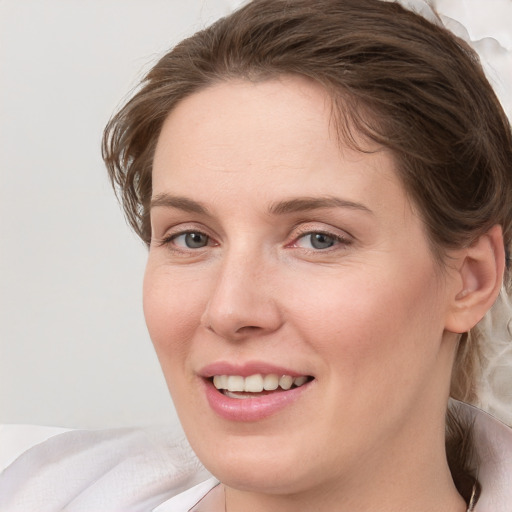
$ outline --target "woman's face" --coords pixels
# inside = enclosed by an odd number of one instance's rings
[[[144,285],[144,307],[148,328],[184,429],[196,453],[210,471],[229,485],[247,490],[291,493],[322,486],[335,479],[373,474],[417,455],[427,461],[433,441],[443,441],[442,425],[455,337],[445,331],[445,321],[453,289],[434,261],[421,222],[395,173],[393,157],[385,150],[363,153],[340,147],[332,130],[330,102],[322,87],[295,76],[255,83],[245,81],[220,83],[183,100],[166,120],[156,149],[153,174],[152,239]]]

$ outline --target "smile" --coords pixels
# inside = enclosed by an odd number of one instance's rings
[[[216,372],[209,377],[203,377],[205,396],[210,407],[217,415],[229,421],[240,422],[256,422],[272,416],[289,407],[303,396],[309,395],[308,390],[312,389],[316,379],[312,376],[283,373],[258,373],[245,371],[245,377],[237,372],[230,373]]]
[[[290,375],[267,374],[267,375],[257,373],[246,377],[238,375],[215,375],[213,378],[213,383],[216,389],[224,393],[223,394],[232,398],[250,398],[256,396],[253,394],[258,394],[275,391],[279,389],[285,391],[302,386],[312,378],[305,376],[294,377]]]

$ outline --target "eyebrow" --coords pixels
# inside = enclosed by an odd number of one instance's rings
[[[362,204],[331,196],[317,198],[315,197],[300,197],[289,200],[273,203],[269,209],[269,213],[278,215],[308,211],[326,208],[345,208],[363,211],[369,213],[373,213],[369,208]]]
[[[208,209],[200,203],[182,196],[173,196],[165,193],[157,195],[151,199],[150,208],[159,207],[163,207],[174,208],[185,211],[185,212],[194,213],[205,215],[209,214]]]
[[[300,197],[274,203],[269,206],[269,213],[273,215],[282,215],[326,208],[345,208],[357,210],[369,213],[373,213],[370,209],[363,204],[331,196],[325,197]],[[209,209],[201,203],[182,196],[175,196],[165,193],[156,195],[151,201],[150,208],[159,207],[175,208],[186,212],[206,215],[210,214]]]

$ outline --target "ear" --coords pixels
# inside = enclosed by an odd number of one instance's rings
[[[463,333],[468,331],[480,321],[496,300],[502,285],[505,262],[505,253],[501,226],[495,225],[485,234],[481,236],[469,247],[462,250],[457,258],[457,265],[454,291],[447,317],[445,326],[446,330],[456,333]]]

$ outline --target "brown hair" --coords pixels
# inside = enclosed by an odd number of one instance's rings
[[[140,89],[109,123],[104,134],[103,153],[112,181],[117,189],[129,222],[146,244],[150,242],[150,223],[148,209],[151,193],[152,157],[163,122],[175,105],[186,97],[214,83],[231,79],[263,80],[285,74],[301,75],[322,83],[333,100],[334,116],[342,141],[355,144],[353,134],[362,135],[390,149],[394,154],[399,176],[423,218],[435,255],[442,258],[443,249],[468,245],[495,224],[502,225],[506,247],[510,246],[512,235],[512,139],[509,123],[472,49],[452,33],[395,3],[369,0],[254,0],[246,6],[182,42],[160,59],[143,80]],[[473,399],[477,348],[470,346],[471,338],[464,336],[461,342],[451,393],[461,399]]]
[[[150,227],[147,208],[151,192],[152,156],[163,121],[175,105],[187,96],[213,83],[231,78],[264,79],[287,73],[307,76],[323,84],[338,105],[352,108],[337,112],[343,134],[349,137],[352,129],[391,149],[395,154],[399,173],[423,216],[435,247],[457,247],[469,243],[496,223],[502,225],[507,247],[512,239],[511,136],[508,121],[472,50],[448,31],[393,3],[371,0],[254,0],[245,7],[180,43],[160,60],[146,76],[139,91],[109,123],[104,134],[103,153],[112,181],[118,187],[128,220],[145,243],[150,243]]]

